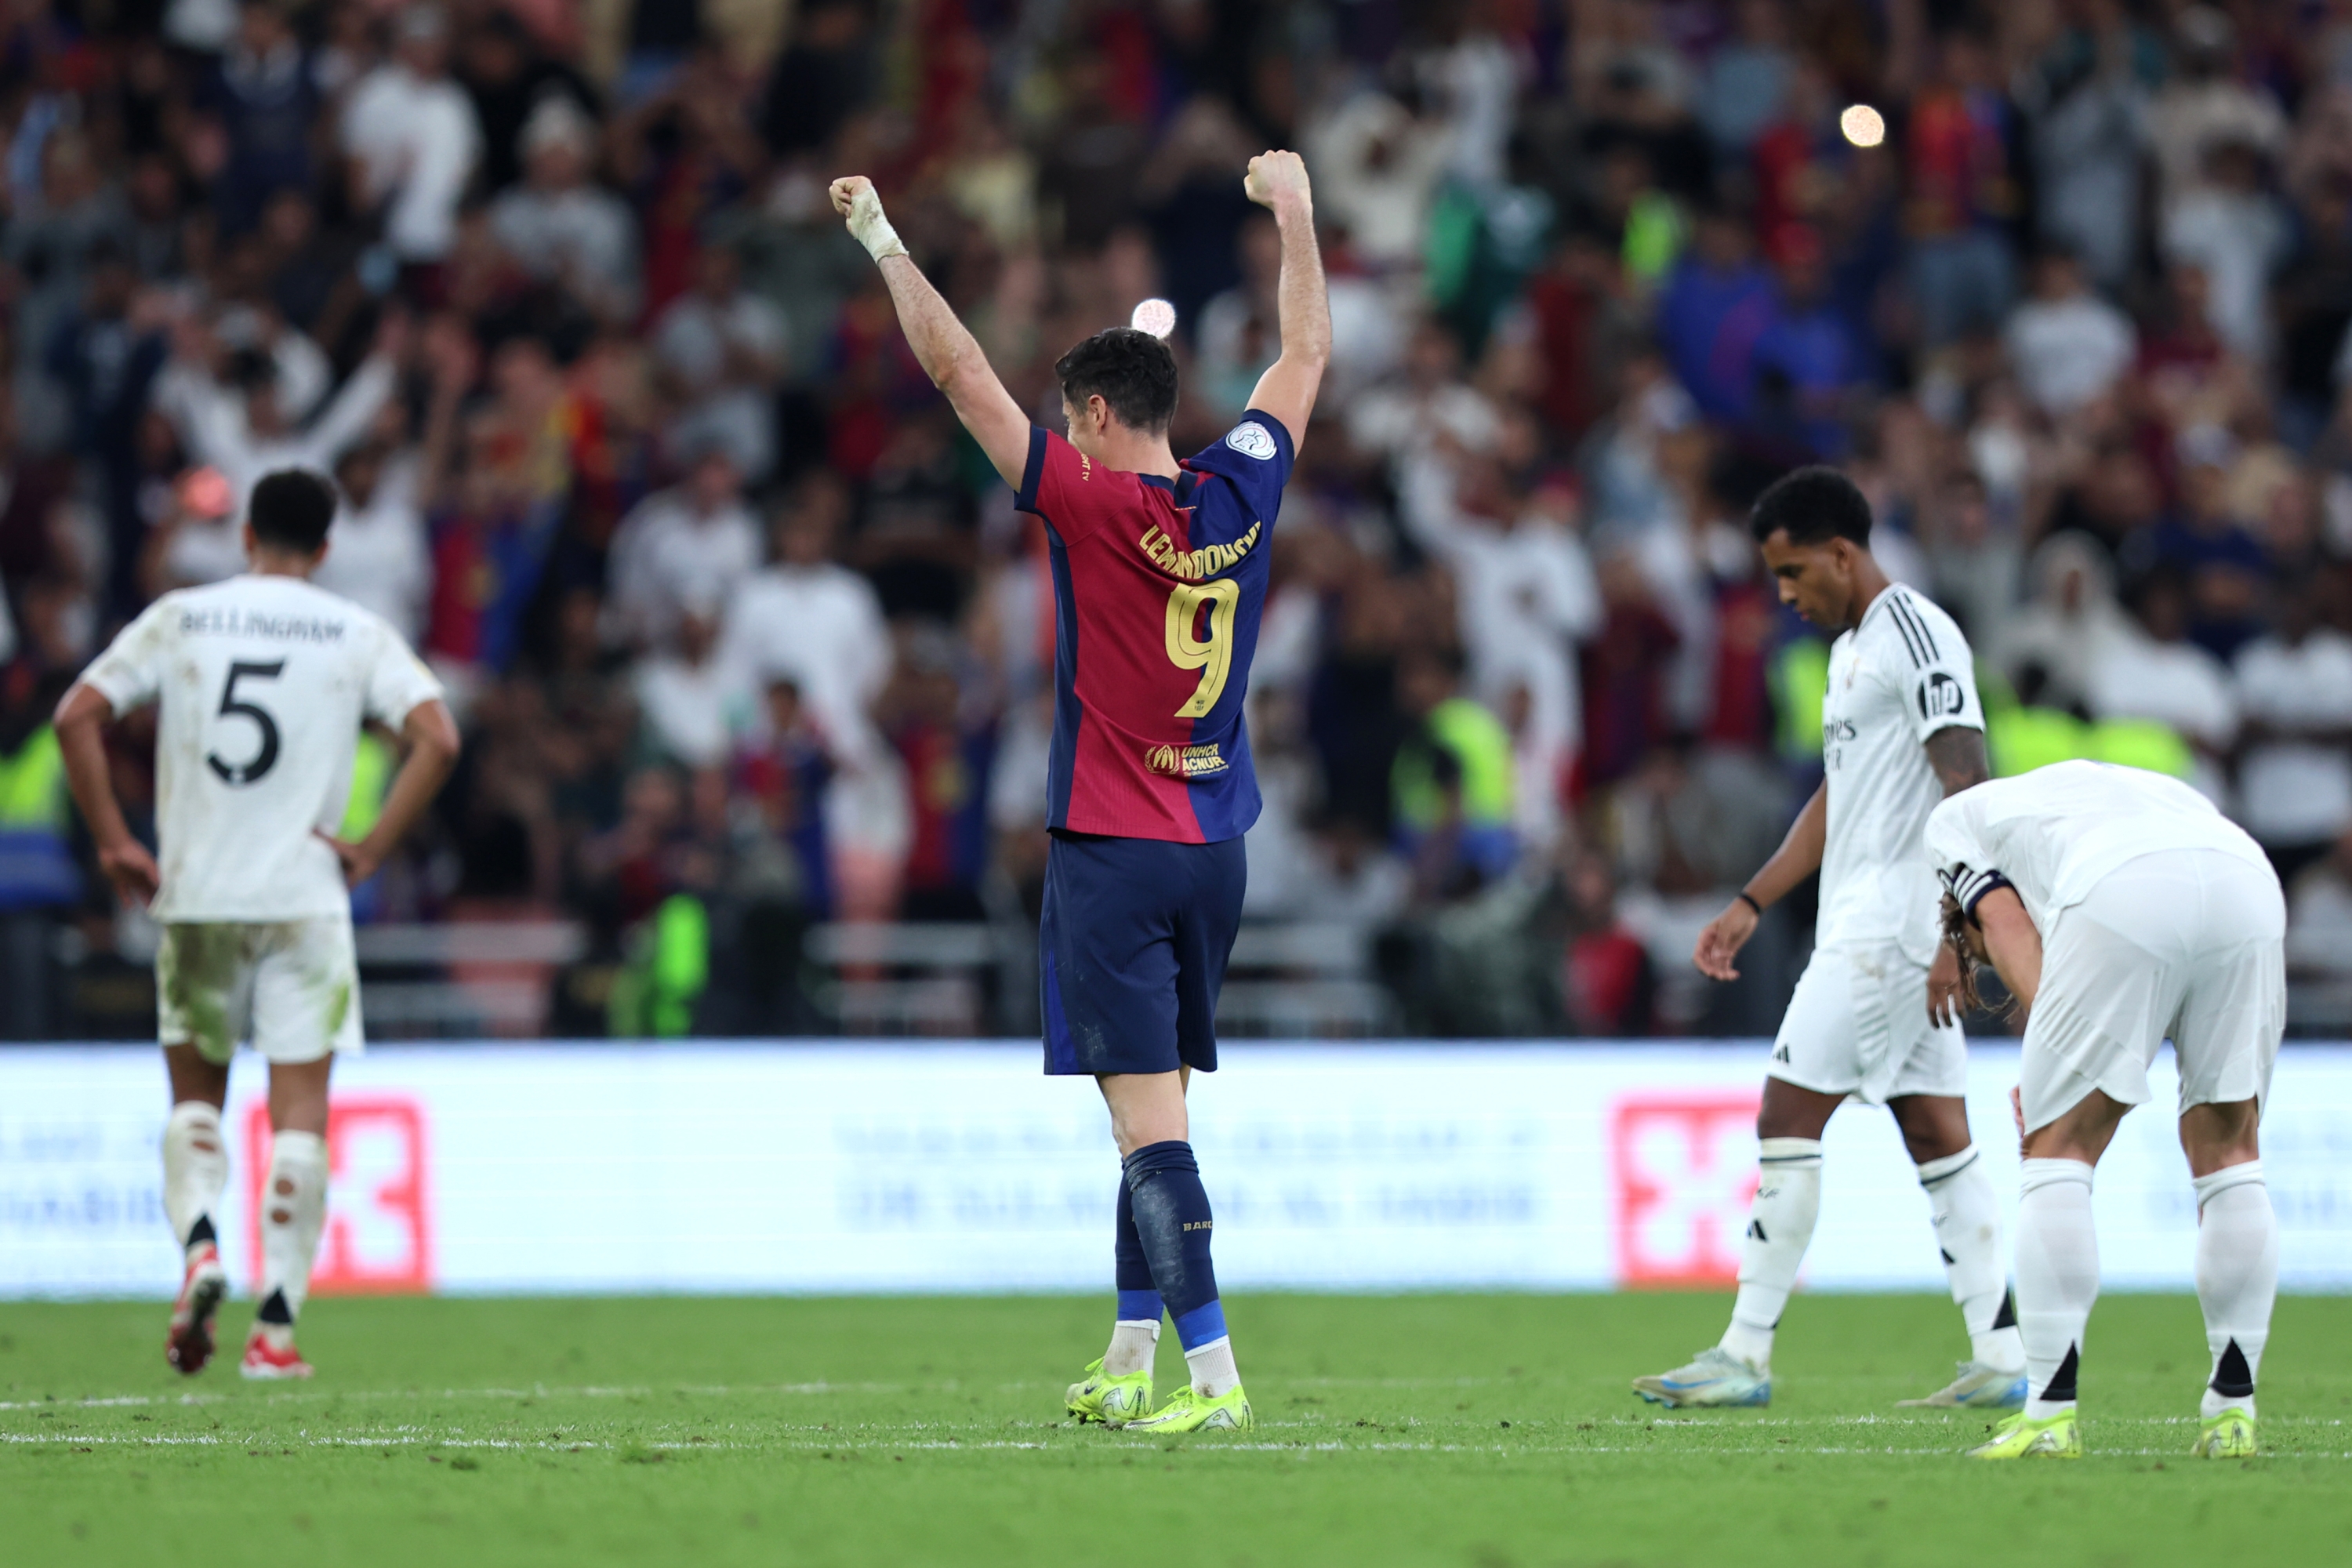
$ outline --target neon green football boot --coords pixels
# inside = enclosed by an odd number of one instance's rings
[[[2258,1454],[2254,1415],[2244,1407],[2231,1407],[2204,1421],[2199,1436],[2191,1451],[2193,1457],[2214,1458],[2250,1458]]]
[[[2036,1421],[2020,1410],[1996,1426],[1989,1441],[1967,1450],[1967,1457],[1978,1459],[2000,1460],[2035,1458],[2079,1459],[2084,1454],[2075,1412],[2069,1410]]]
[[[1125,1430],[1130,1433],[1192,1433],[1204,1431],[1248,1431],[1254,1429],[1253,1411],[1243,1388],[1237,1384],[1225,1394],[1213,1399],[1202,1395],[1188,1384],[1175,1392],[1168,1402],[1152,1415],[1128,1422]]]
[[[1104,1373],[1104,1359],[1098,1357],[1089,1364],[1082,1380],[1068,1386],[1066,1396],[1066,1409],[1080,1424],[1099,1423],[1115,1429],[1144,1416],[1150,1409],[1152,1394],[1151,1372],[1148,1369],[1115,1377]]]

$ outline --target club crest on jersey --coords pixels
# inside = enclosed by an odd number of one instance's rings
[[[1181,579],[1197,581],[1225,569],[1250,552],[1261,536],[1263,522],[1255,522],[1245,533],[1229,544],[1211,543],[1193,550],[1179,550],[1169,536],[1156,525],[1150,527],[1138,540],[1139,548],[1159,569]]]
[[[1230,764],[1222,755],[1219,743],[1211,743],[1180,746],[1166,744],[1146,748],[1145,760],[1150,771],[1168,776],[1185,777],[1202,776],[1224,771]]]
[[[1931,672],[1923,681],[1917,692],[1917,700],[1922,718],[1927,720],[1959,716],[1966,709],[1966,693],[1956,679],[1948,673],[1939,670]]]
[[[1277,448],[1270,433],[1259,423],[1254,420],[1245,422],[1233,429],[1225,438],[1225,444],[1246,456],[1261,461],[1268,461],[1275,458]]]

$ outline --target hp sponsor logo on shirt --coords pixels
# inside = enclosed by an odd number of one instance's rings
[[[1261,461],[1268,461],[1275,458],[1277,449],[1275,440],[1264,426],[1255,421],[1247,421],[1233,429],[1225,439],[1225,444],[1243,454]]]
[[[1966,709],[1966,691],[1953,676],[1941,671],[1934,671],[1927,677],[1919,688],[1917,700],[1923,719],[1929,720],[1959,716]]]

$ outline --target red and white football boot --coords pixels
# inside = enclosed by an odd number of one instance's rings
[[[209,1363],[215,1350],[214,1325],[218,1308],[227,1293],[228,1280],[215,1245],[206,1241],[189,1251],[182,1287],[173,1307],[166,1345],[167,1363],[184,1374],[196,1374]]]
[[[295,1344],[292,1328],[289,1325],[257,1324],[247,1342],[239,1372],[245,1378],[254,1380],[305,1379],[313,1375],[314,1368],[302,1358]]]

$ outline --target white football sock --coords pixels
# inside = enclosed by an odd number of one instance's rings
[[[273,1292],[283,1291],[289,1311],[299,1314],[308,1289],[313,1260],[323,1226],[328,1192],[329,1164],[325,1139],[307,1131],[281,1131],[274,1135],[272,1159],[262,1200],[262,1247],[264,1267],[259,1296],[265,1304]]]
[[[2254,1413],[2254,1386],[2266,1342],[2276,1292],[2279,1268],[2278,1228],[2259,1160],[2227,1167],[2193,1182],[2200,1209],[2195,1269],[2197,1287],[2214,1369],[2200,1406],[2206,1418],[2235,1406]]]
[[[228,1177],[228,1160],[219,1110],[208,1103],[190,1100],[173,1105],[163,1138],[163,1203],[175,1238],[184,1247],[195,1223],[211,1215]]]
[[[1976,1361],[2011,1373],[2024,1370],[2022,1342],[2014,1325],[1995,1327],[2008,1289],[2000,1247],[1999,1199],[1974,1144],[1955,1154],[1919,1164],[1916,1169],[1931,1205],[1933,1223],[1955,1302],[1960,1307]]]
[[[1204,1398],[1217,1398],[1228,1393],[1238,1385],[1238,1376],[1229,1336],[1223,1335],[1185,1353],[1193,1389]]]
[[[1732,1320],[1720,1346],[1760,1370],[1769,1370],[1775,1330],[1791,1292],[1818,1216],[1822,1174],[1821,1142],[1813,1139],[1776,1138],[1760,1141],[1759,1182],[1744,1242]]]
[[[2023,1160],[2017,1248],[2017,1311],[2029,1374],[2028,1416],[2038,1420],[2074,1408],[2084,1329],[2098,1292],[2098,1257],[2092,1202],[2093,1166],[2077,1161],[2051,1159]]]
[[[1120,1320],[1116,1321],[1110,1342],[1103,1359],[1105,1374],[1112,1376],[1121,1376],[1152,1369],[1161,1324],[1158,1320],[1149,1321]]]

